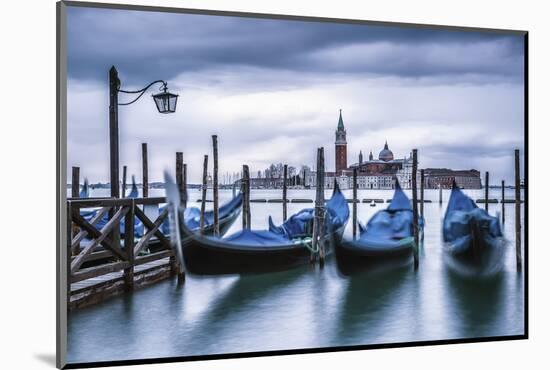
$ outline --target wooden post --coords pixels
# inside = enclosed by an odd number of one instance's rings
[[[312,249],[317,252],[320,265],[323,266],[325,257],[324,222],[324,209],[325,205],[324,198],[325,173],[324,156],[324,148],[318,148],[317,157],[316,191],[314,219],[312,242]]]
[[[79,198],[79,174],[80,168],[72,166],[71,197],[74,198]],[[81,229],[74,225],[73,226],[71,218],[69,218],[70,222],[69,225],[69,229],[72,231],[68,240],[69,245],[71,245],[72,237],[77,234]],[[75,256],[79,254],[80,250],[80,243],[74,246],[71,250],[71,254]],[[66,277],[69,279],[69,275]]]
[[[355,241],[357,234],[357,168],[354,168],[353,171],[353,204],[352,209],[353,213],[352,216],[353,226],[352,230],[353,234],[353,238]]]
[[[424,169],[421,169],[420,172],[420,215],[423,219],[424,215],[424,182],[425,180]]]
[[[132,200],[129,210],[125,217],[124,226],[124,248],[129,263],[129,267],[124,270],[124,278],[125,284],[127,289],[131,290],[134,286],[134,222],[134,206],[135,208],[134,200]],[[119,227],[118,225],[114,227]]]
[[[440,182],[439,184],[439,203],[441,206],[442,202],[442,187]]]
[[[505,182],[506,181],[502,180],[501,185],[501,205],[502,221],[503,226],[505,222]]]
[[[122,187],[122,198],[125,198],[126,194],[127,178],[127,165],[123,166],[123,170]]]
[[[204,235],[205,217],[206,194],[207,192],[207,181],[208,159],[208,155],[204,155],[203,173],[202,190],[202,198],[200,217],[200,233]]]
[[[487,170],[485,173],[485,211],[489,212],[488,211],[489,199],[489,173]]]
[[[518,271],[522,269],[521,243],[521,208],[520,173],[520,156],[519,151],[517,148],[515,151],[515,217],[516,249],[516,263]]]
[[[79,184],[79,180],[80,168],[78,167],[73,166],[72,169],[72,174],[71,193],[71,197],[74,198],[78,198],[79,196],[80,191]]]
[[[283,221],[287,221],[287,188],[288,166],[289,165],[285,164],[283,170],[283,197],[282,202],[283,200]]]
[[[119,143],[118,120],[118,94],[120,82],[118,78],[118,73],[115,67],[113,65],[109,71],[109,129],[110,151],[110,175],[111,197],[120,198],[119,177]],[[118,232],[113,233],[114,239],[118,238]],[[112,212],[110,214],[112,217]]]
[[[178,187],[181,202],[185,197],[185,190],[183,186],[183,153],[181,152],[176,152],[176,183]]]
[[[217,135],[212,135],[213,149],[213,195],[214,231],[214,236],[220,236],[219,223],[219,214],[218,191],[218,146]]]
[[[413,220],[413,232],[415,245],[414,252],[414,264],[415,270],[419,267],[419,237],[418,214],[417,191],[417,149],[413,149],[412,155],[413,155],[412,181]]]
[[[183,165],[183,181],[182,185],[184,192],[182,200],[184,208],[186,208],[187,204],[187,190],[186,192],[187,186],[187,165],[185,162]]]
[[[243,230],[249,230],[251,227],[251,223],[250,200],[250,183],[249,170],[248,165],[243,165],[243,174],[241,182],[242,191],[243,195],[243,213],[242,217],[243,223]]]
[[[143,186],[142,197],[145,197],[144,198],[148,197],[148,172],[147,143],[142,143],[142,169],[143,173],[142,188]]]

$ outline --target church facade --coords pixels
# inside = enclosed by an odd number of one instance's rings
[[[341,109],[335,133],[335,167],[334,172],[325,172],[325,188],[333,188],[335,180],[341,189],[350,189],[353,185],[353,170],[357,169],[357,181],[359,189],[391,189],[395,188],[395,181],[398,180],[403,188],[410,188],[412,181],[412,157],[407,157],[396,159],[387,142],[386,143],[376,159],[371,150],[367,160],[364,160],[362,151],[359,152],[358,161],[348,166],[347,141],[346,132],[342,115]],[[306,185],[314,187],[316,179],[316,174],[313,170],[305,179]]]
[[[336,132],[335,147],[335,151],[336,157],[334,173],[327,173],[327,185],[332,188],[335,178],[341,189],[350,189],[353,185],[353,171],[357,169],[357,183],[359,189],[393,189],[395,186],[395,181],[398,180],[403,188],[410,188],[412,180],[412,157],[395,158],[386,141],[377,158],[375,158],[371,150],[369,154],[368,159],[364,159],[362,149],[359,153],[357,162],[347,165],[347,148],[346,133],[341,110],[340,111]]]

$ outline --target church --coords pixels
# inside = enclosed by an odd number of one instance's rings
[[[396,178],[400,183],[403,188],[410,188],[412,176],[412,160],[411,156],[398,159],[395,158],[386,141],[383,148],[375,159],[371,149],[368,160],[364,160],[362,150],[358,153],[358,162],[352,164],[348,166],[347,141],[347,135],[342,116],[342,110],[340,110],[339,117],[335,134],[335,172],[326,172],[326,181],[325,186],[331,188],[335,178],[341,189],[348,189],[352,187],[353,170],[357,168],[357,181],[359,189],[394,189]]]

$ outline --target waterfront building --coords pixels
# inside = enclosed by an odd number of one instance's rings
[[[426,189],[436,189],[440,187],[446,189],[450,189],[454,180],[458,187],[465,189],[481,189],[481,183],[480,172],[474,169],[468,170],[455,170],[444,168],[428,168],[423,171],[425,176],[424,183]]]

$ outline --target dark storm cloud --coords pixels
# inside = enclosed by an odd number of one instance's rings
[[[113,64],[118,67],[127,83],[136,83],[160,76],[168,80],[182,73],[241,66],[275,70],[303,71],[310,73],[364,73],[405,77],[418,77],[459,74],[483,74],[515,79],[521,78],[523,58],[522,40],[520,36],[507,36],[502,34],[365,25],[342,24],[181,14],[158,13],[120,10],[69,8],[68,25],[68,70],[70,78],[98,80],[105,81],[108,68]]]

